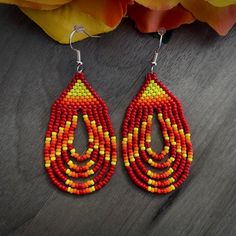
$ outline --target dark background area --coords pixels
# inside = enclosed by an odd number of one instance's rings
[[[60,45],[51,39],[15,7],[0,5],[0,182],[0,235],[7,235],[133,235],[137,236],[142,235],[236,235],[236,71],[236,27],[225,37],[220,37],[203,23],[197,23],[182,27],[174,31],[170,41],[163,47],[156,71],[159,77],[183,103],[186,118],[190,125],[194,150],[194,159],[189,178],[177,191],[164,196],[157,196],[140,190],[130,181],[123,166],[121,153],[119,148],[117,169],[110,183],[98,192],[82,197],[76,197],[59,191],[50,183],[43,166],[43,157],[44,137],[50,114],[50,107],[53,102],[70,81],[75,71],[74,54],[67,45]],[[75,45],[80,47],[88,81],[108,104],[113,126],[117,135],[118,144],[120,148],[121,126],[126,108],[140,88],[149,69],[149,61],[159,41],[150,35],[138,33],[131,22],[126,18],[115,31],[105,34],[99,39],[87,39]],[[81,151],[85,149],[86,137],[83,127],[79,127],[82,133],[78,134],[84,141],[75,144]],[[154,145],[161,140],[158,133],[153,132]]]

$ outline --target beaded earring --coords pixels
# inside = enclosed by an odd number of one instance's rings
[[[53,104],[51,110],[51,114],[46,135],[44,153],[45,165],[47,173],[52,182],[61,190],[72,194],[81,195],[88,194],[98,190],[108,183],[114,172],[117,160],[116,139],[108,113],[107,105],[103,101],[92,88],[86,80],[82,68],[83,64],[81,60],[80,51],[72,46],[72,38],[75,33],[84,33],[91,37],[99,37],[89,35],[82,26],[76,26],[70,36],[70,47],[77,53],[77,72],[70,83],[57,100]],[[78,122],[78,110],[82,115],[88,134],[88,147],[85,153],[81,156],[73,146],[75,130]],[[84,180],[83,182],[74,180]]]
[[[163,27],[158,33],[160,37],[159,47],[155,52],[151,65],[151,71],[147,75],[146,80],[138,93],[131,103],[128,108],[123,122],[122,145],[123,158],[125,167],[132,181],[138,186],[143,189],[156,194],[165,194],[171,192],[181,185],[188,175],[193,156],[192,146],[190,138],[190,131],[184,116],[181,103],[157,77],[153,70],[157,64],[157,60],[162,43],[163,36],[166,30]],[[151,127],[155,110],[157,113],[157,120],[159,121],[164,143],[163,149],[159,154],[152,150],[151,145]],[[151,169],[156,169],[159,171],[155,172]]]

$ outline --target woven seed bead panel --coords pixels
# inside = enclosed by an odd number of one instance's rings
[[[158,80],[155,73],[149,73],[143,86],[128,108],[123,124],[123,132],[122,149],[125,166],[130,177],[136,185],[143,189],[156,194],[165,194],[171,192],[181,185],[188,175],[193,156],[193,154],[189,128],[184,116],[182,106],[178,99],[169,91],[167,87]],[[158,118],[163,136],[164,146],[160,153],[153,151],[151,147],[151,132],[152,120]],[[157,117],[153,116],[157,113]]]
[[[98,190],[108,183],[114,172],[117,160],[116,145],[116,138],[110,120],[108,113],[108,108],[104,102],[96,93],[87,82],[83,73],[76,73],[71,82],[52,106],[50,120],[48,125],[48,129],[46,133],[44,155],[46,171],[52,182],[61,190],[72,194],[81,195],[88,194]],[[83,118],[88,134],[88,146],[86,152],[81,156],[73,145],[75,131],[77,127],[79,113],[82,113]]]

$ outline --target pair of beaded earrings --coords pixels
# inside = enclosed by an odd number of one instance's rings
[[[84,33],[91,37],[99,37],[90,35],[80,26],[76,26],[70,36],[70,46],[77,54],[77,72],[74,76],[71,82],[52,106],[50,119],[46,136],[44,153],[45,165],[47,173],[51,180],[59,189],[72,194],[80,195],[84,195],[98,190],[108,183],[114,172],[117,161],[117,150],[116,137],[108,113],[108,109],[105,103],[92,88],[86,80],[82,68],[83,64],[81,60],[80,51],[72,46],[72,38],[75,33]],[[160,39],[159,46],[154,55],[151,65],[151,71],[147,75],[146,80],[138,93],[131,103],[128,108],[123,122],[122,141],[122,149],[124,164],[130,177],[135,184],[141,188],[150,192],[158,194],[165,194],[171,192],[181,185],[188,175],[193,155],[189,128],[184,116],[182,106],[179,101],[157,77],[153,70],[156,65],[165,29],[159,30]],[[83,155],[79,154],[73,145],[75,132],[78,122],[78,110],[82,115],[88,134],[88,147],[86,151]],[[152,150],[151,145],[151,128],[153,118],[157,118],[161,127],[164,143],[163,149],[159,154]],[[157,168],[158,172],[152,170]]]

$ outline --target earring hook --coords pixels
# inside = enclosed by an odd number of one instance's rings
[[[159,45],[157,49],[155,50],[153,58],[151,62],[151,71],[153,74],[154,68],[157,64],[157,59],[159,55],[159,52],[161,48],[164,34],[166,33],[166,29],[163,27],[161,27],[158,31],[159,37],[160,35]]]
[[[73,47],[73,45],[72,41],[73,37],[75,34],[76,33],[83,33],[89,37],[96,38],[100,38],[100,36],[92,35],[91,35],[87,32],[85,30],[83,26],[81,25],[76,25],[75,24],[74,29],[71,33],[69,39],[70,48],[74,51],[76,52],[77,56],[77,61],[76,59],[77,65],[77,72],[82,72],[83,68],[82,69],[83,62],[81,60],[81,53],[79,49]]]

